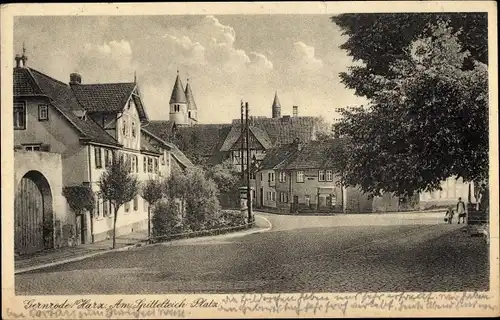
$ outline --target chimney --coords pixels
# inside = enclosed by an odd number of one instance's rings
[[[70,76],[70,80],[69,84],[72,85],[76,84],[80,84],[82,83],[82,79],[80,74],[76,73],[71,73]]]
[[[22,64],[21,63],[22,59],[20,54],[16,54],[15,58],[16,64],[16,68],[18,68],[22,67]]]
[[[293,106],[293,117],[298,117],[298,106]]]
[[[295,144],[297,151],[301,151],[303,146],[303,145],[299,138],[298,137],[294,139],[293,142]]]

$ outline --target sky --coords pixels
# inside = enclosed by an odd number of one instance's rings
[[[271,116],[271,107],[276,91],[281,103],[282,115],[292,114],[292,106],[297,105],[300,116],[323,116],[328,122],[337,116],[333,108],[365,104],[365,100],[356,96],[340,82],[339,74],[355,63],[339,46],[347,40],[336,25],[331,22],[328,15],[227,15],[99,16],[31,16],[17,17],[14,21],[14,52],[20,54],[25,43],[29,66],[63,82],[69,82],[69,74],[75,72],[81,74],[83,83],[132,82],[135,74],[150,120],[168,120],[170,94],[178,71],[185,86],[188,77],[198,109],[199,123],[226,123],[240,116],[240,100],[249,102],[251,116]]]

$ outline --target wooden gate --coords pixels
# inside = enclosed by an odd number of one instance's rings
[[[53,230],[47,230],[47,223],[44,224],[44,221],[51,219],[50,212],[46,212],[50,204],[51,200],[50,194],[50,190],[43,190],[44,186],[37,177],[32,174],[27,174],[21,180],[18,186],[15,197],[15,252],[21,255],[34,253],[43,250],[47,244],[45,239],[46,234]],[[46,180],[40,175],[42,180]]]

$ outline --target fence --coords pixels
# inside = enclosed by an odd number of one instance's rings
[[[224,234],[236,231],[245,230],[254,227],[255,223],[256,222],[246,223],[247,224],[231,227],[222,228],[207,230],[197,231],[185,233],[172,234],[153,237],[148,242],[161,242],[174,240],[192,238],[197,237],[219,235]]]

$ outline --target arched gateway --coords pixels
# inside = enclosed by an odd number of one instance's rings
[[[48,181],[39,171],[29,171],[23,176],[18,185],[15,196],[15,216],[14,220],[15,226],[15,252],[20,255],[30,254],[44,250],[53,247],[53,224],[52,195]]]

